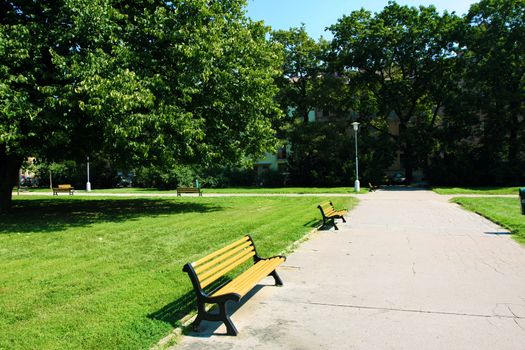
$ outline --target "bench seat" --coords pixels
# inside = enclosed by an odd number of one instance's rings
[[[253,265],[252,267],[242,273],[233,280],[217,291],[212,294],[213,297],[224,295],[230,293],[240,294],[241,298],[247,294],[258,282],[268,276],[277,267],[286,260],[282,257],[275,257],[265,260],[261,260]]]
[[[268,276],[273,276],[276,286],[282,286],[282,282],[275,269],[287,259],[283,256],[277,256],[269,258],[262,258],[258,256],[254,243],[251,237],[247,235],[241,239],[226,246],[194,262],[185,264],[183,269],[189,276],[196,295],[198,313],[193,325],[197,330],[202,320],[221,321],[225,324],[228,335],[237,335],[238,332],[228,315],[226,306],[228,301],[238,302],[245,296],[263,279]],[[205,304],[216,304],[219,308],[219,313],[213,313],[205,309]],[[231,274],[250,262],[254,263],[231,279]]]

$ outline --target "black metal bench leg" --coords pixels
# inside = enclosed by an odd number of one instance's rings
[[[335,230],[338,230],[338,228],[335,222],[335,218],[332,218],[332,225],[334,226]]]
[[[235,336],[239,333],[238,332],[236,328],[227,313],[226,302],[219,304],[220,311],[220,315],[225,325],[227,330],[227,334]]]
[[[199,331],[199,327],[202,320],[205,319],[206,319],[206,315],[205,304],[202,302],[197,301],[197,303],[198,313],[196,318],[192,324],[192,327],[194,331]]]
[[[280,277],[277,273],[275,269],[274,271],[269,274],[275,279],[275,285],[278,286],[283,286],[283,283]]]
[[[196,318],[192,324],[192,326],[193,330],[197,332],[199,331],[199,327],[202,320],[202,318],[200,314],[198,314]]]
[[[341,217],[344,223],[346,223],[346,221],[344,217],[343,216]]]

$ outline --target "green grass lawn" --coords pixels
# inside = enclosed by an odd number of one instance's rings
[[[506,228],[512,232],[515,239],[519,242],[525,244],[525,215],[521,214],[519,199],[511,198],[454,198],[453,201],[461,205],[467,209],[477,213]]]
[[[281,252],[319,224],[320,215],[316,206],[323,199],[318,197],[240,197],[203,198],[189,197],[166,199],[154,198],[101,198],[75,196],[45,197],[15,197],[13,213],[0,215],[0,349],[147,349],[166,336],[181,317],[194,309],[193,294],[189,279],[181,270],[184,265],[248,233],[252,234],[260,254],[266,256]],[[357,201],[352,198],[331,198],[337,206],[353,206]]]
[[[306,193],[313,194],[339,194],[344,193],[351,194],[355,194],[353,187],[332,187],[328,188],[310,187],[296,187],[274,188],[241,187],[240,187],[234,188],[203,188],[204,193],[229,193],[236,194],[240,193],[273,194],[302,194]],[[163,193],[161,194],[171,193],[175,194],[177,190],[161,190],[153,188],[115,188],[113,189],[95,189],[91,192],[98,193]],[[30,189],[29,192],[51,192],[51,189]],[[361,188],[359,194],[366,193],[368,192],[368,188]],[[79,190],[76,192],[80,193],[85,192],[84,190]]]
[[[433,191],[439,194],[447,195],[462,194],[475,194],[498,195],[507,194],[518,195],[518,189],[521,187],[434,187]],[[525,186],[520,186],[525,188]]]

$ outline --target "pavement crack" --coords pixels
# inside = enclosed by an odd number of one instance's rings
[[[485,265],[489,267],[495,271],[496,272],[503,275],[505,274],[503,273],[497,269],[497,268],[490,264],[482,260],[481,262]]]
[[[414,277],[416,275],[415,264],[415,262],[413,262],[412,265],[412,270]]]
[[[505,304],[505,305],[510,312],[515,318],[519,318],[513,311],[508,304]]]
[[[519,323],[516,318],[512,320],[514,321],[514,322],[519,328],[525,332],[525,328],[522,327]]]
[[[342,304],[328,303],[314,302],[299,302],[297,303],[304,304],[323,306],[328,306],[345,308],[360,309],[375,310],[390,311],[412,313],[431,314],[453,316],[465,316],[469,317],[492,318],[500,318],[517,320],[518,319],[525,319],[524,317],[520,317],[513,313],[512,312],[513,316],[499,315],[478,314],[470,313],[451,312],[443,311],[438,311],[410,309],[395,308],[372,306]]]

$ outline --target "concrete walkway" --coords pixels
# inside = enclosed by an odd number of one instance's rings
[[[506,231],[479,216],[463,210],[431,191],[414,190],[410,191],[380,191],[359,197],[362,203],[349,214],[348,224],[339,224],[340,230],[317,232],[295,252],[279,270],[285,285],[281,288],[271,286],[272,279],[265,280],[267,286],[258,287],[246,303],[233,312],[232,319],[240,333],[237,337],[224,336],[224,326],[209,322],[203,322],[201,333],[186,335],[175,349],[462,349],[525,349],[525,249],[510,238]]]

